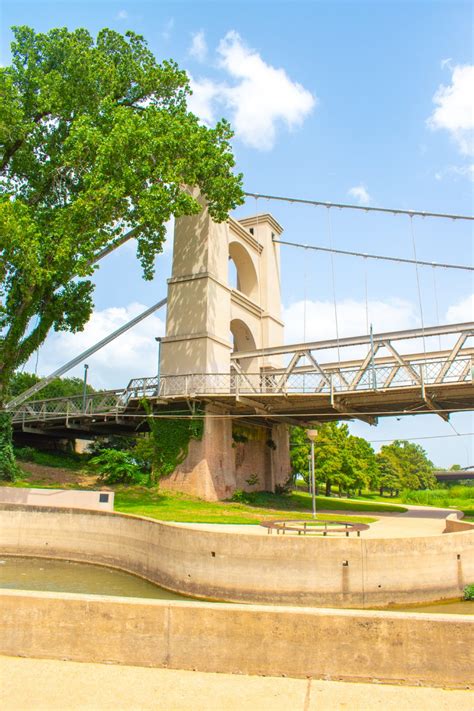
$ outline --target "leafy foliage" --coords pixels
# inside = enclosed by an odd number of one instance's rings
[[[83,394],[83,380],[74,376],[73,378],[57,378],[50,383],[40,391],[31,397],[32,400],[41,399],[49,399],[63,397],[79,396]],[[9,382],[8,387],[8,396],[12,398],[20,394],[41,380],[35,374],[24,372],[15,372]],[[95,392],[93,387],[88,384],[86,386],[86,391],[89,395]]]
[[[12,432],[11,415],[8,413],[0,412],[0,479],[8,481],[13,481],[17,478],[18,470],[15,460],[12,442]]]
[[[324,484],[326,488],[326,495],[330,495],[333,486],[338,486],[340,491],[351,492],[358,490],[379,488],[381,494],[387,490],[393,495],[404,489],[424,489],[433,488],[436,483],[433,473],[433,466],[420,446],[406,441],[398,440],[389,445],[383,446],[377,456],[369,443],[363,438],[350,435],[347,424],[331,422],[320,425],[315,443],[315,474],[317,484]],[[302,475],[307,483],[309,478],[308,467],[308,458],[310,454],[310,443],[303,428],[297,427],[291,429],[290,445],[290,455],[293,473]]]
[[[171,474],[184,460],[188,454],[189,444],[191,439],[201,440],[204,430],[204,420],[201,413],[196,413],[196,417],[154,418],[148,403],[144,401],[145,408],[149,415],[147,419],[150,432],[150,437],[137,443],[137,454],[141,459],[149,462],[150,468],[149,484],[157,484],[160,478]]]
[[[467,600],[474,600],[474,584],[469,584],[471,585],[467,585],[464,589],[464,599]]]
[[[130,484],[139,483],[142,478],[142,472],[130,453],[113,449],[106,449],[99,455],[92,458],[89,462],[88,468],[92,471],[99,473],[99,479],[107,484]]]
[[[103,452],[104,450],[111,449],[122,451],[132,451],[137,439],[127,435],[121,435],[111,434],[104,436],[97,437],[88,445],[87,452],[93,456],[97,456]]]
[[[75,332],[82,329],[91,314],[94,264],[101,251],[115,244],[125,231],[133,231],[145,278],[152,278],[155,255],[161,252],[168,218],[198,213],[202,207],[185,186],[199,186],[214,220],[225,221],[229,210],[242,201],[241,177],[233,174],[234,159],[228,142],[233,134],[225,120],[208,130],[187,109],[186,101],[190,91],[186,74],[171,60],[158,64],[143,38],[129,31],[125,36],[108,29],[100,31],[95,41],[85,28],[69,32],[65,27],[38,34],[28,27],[15,27],[11,66],[0,67],[0,300],[0,406],[13,371],[39,347],[51,328]]]
[[[14,453],[16,458],[21,461],[32,462],[43,466],[63,469],[66,468],[72,470],[80,470],[89,459],[88,455],[84,454],[80,454],[73,451],[65,451],[57,450],[53,451],[45,450],[39,450],[29,445],[24,447],[14,447]]]
[[[424,449],[420,445],[404,440],[395,440],[392,444],[382,446],[378,458],[384,462],[386,466],[386,473],[398,480],[398,486],[395,488],[412,489],[431,489],[436,487],[436,480],[433,474],[434,467],[433,463],[429,460]]]
[[[370,444],[362,438],[350,435],[347,424],[338,425],[334,422],[322,424],[318,428],[318,434],[314,443],[315,453],[315,475],[317,484],[325,484],[327,496],[331,493],[332,486],[337,485],[341,489],[348,492],[372,486],[378,475],[378,471],[374,452]],[[308,465],[308,459],[311,450],[309,441],[303,428],[292,428],[290,456],[293,472],[301,474],[307,483],[309,478]]]
[[[306,430],[301,427],[291,427],[290,432],[290,462],[294,479],[298,475],[302,476],[308,484],[308,459],[310,455],[310,443],[306,434]]]
[[[233,174],[234,160],[230,146],[232,131],[226,121],[219,121],[213,129],[200,125],[198,118],[187,110],[188,77],[172,60],[158,64],[142,37],[129,31],[125,36],[106,28],[99,32],[95,41],[87,30],[59,28],[41,34],[26,26],[13,28],[12,65],[0,68],[0,304],[0,410],[7,400],[9,383],[15,370],[42,344],[50,330],[76,332],[82,330],[93,309],[93,283],[91,279],[101,254],[119,243],[126,233],[134,236],[145,279],[153,278],[155,256],[161,252],[169,218],[200,213],[201,205],[186,186],[199,189],[215,221],[225,221],[230,210],[243,201],[241,176]],[[11,448],[3,454],[3,472],[11,468]]]

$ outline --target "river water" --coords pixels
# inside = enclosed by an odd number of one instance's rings
[[[135,575],[102,566],[60,560],[36,558],[0,557],[0,589],[17,589],[39,591],[64,592],[171,600],[188,600],[192,599],[164,589]],[[457,601],[453,601],[395,608],[389,611],[427,612],[434,613],[474,615],[474,601]]]
[[[90,594],[172,600],[184,600],[189,598],[166,590],[137,576],[114,569],[96,565],[59,560],[36,558],[6,557],[0,557],[0,588]]]

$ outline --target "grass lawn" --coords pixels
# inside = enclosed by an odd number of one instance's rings
[[[298,493],[282,496],[266,493],[251,494],[251,502],[208,502],[176,492],[157,491],[138,487],[116,487],[115,510],[127,513],[146,516],[157,519],[181,522],[242,524],[254,524],[261,520],[280,518],[311,518],[311,497],[305,493]],[[323,520],[341,521],[349,519],[354,522],[367,523],[373,522],[376,518],[370,515],[388,508],[375,504],[338,500],[328,500],[324,497],[317,497],[317,511],[324,509],[324,513],[318,513],[318,519]],[[406,511],[403,507],[395,506],[388,509],[393,511]],[[326,513],[326,509],[348,512],[339,514]],[[369,515],[352,515],[363,512]]]
[[[246,493],[244,501],[234,502],[229,501],[209,502],[177,492],[168,492],[142,486],[118,486],[110,488],[115,491],[115,511],[145,516],[166,521],[206,523],[254,524],[262,520],[285,518],[311,518],[312,505],[311,496],[305,491],[296,491],[288,495],[278,495],[266,492]],[[318,519],[322,520],[335,521],[351,520],[355,523],[369,523],[375,521],[377,512],[402,512],[407,511],[403,506],[383,503],[317,496]],[[81,471],[29,463],[25,463],[22,477],[15,482],[14,486],[90,489],[97,488],[96,478]],[[338,513],[327,513],[333,511]]]
[[[72,453],[42,451],[31,448],[25,448],[27,453],[26,456],[22,455],[21,450],[17,453],[17,461],[21,468],[22,462],[31,462],[39,465],[57,468],[67,469],[73,471],[79,471],[83,469],[88,458],[83,456]]]

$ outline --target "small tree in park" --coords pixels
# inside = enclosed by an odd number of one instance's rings
[[[393,463],[395,461],[399,473],[400,487],[408,489],[431,489],[436,487],[436,480],[433,474],[434,467],[433,463],[429,460],[425,451],[421,446],[415,443],[404,440],[396,440],[390,444],[382,446],[380,451],[380,455],[388,455]]]
[[[168,218],[199,213],[201,207],[184,186],[197,186],[207,201],[210,214],[217,221],[225,220],[229,211],[242,201],[241,176],[233,174],[234,161],[229,142],[233,132],[224,120],[211,129],[204,127],[186,107],[190,90],[186,74],[171,60],[158,64],[143,38],[129,31],[125,36],[108,29],[100,31],[95,41],[86,29],[55,29],[43,34],[24,26],[13,29],[12,65],[0,68],[0,321],[0,478],[13,479],[16,469],[11,448],[11,418],[2,409],[6,401],[9,382],[15,370],[40,346],[51,329],[79,332],[91,316],[93,285],[90,279],[101,251],[114,246],[124,233],[132,230],[145,279],[152,278],[155,256],[161,252]]]

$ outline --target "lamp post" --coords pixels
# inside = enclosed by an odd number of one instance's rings
[[[83,388],[83,404],[82,402],[83,407],[82,407],[84,414],[86,410],[87,396],[87,380],[88,368],[89,368],[88,364],[84,364]]]
[[[316,519],[316,507],[315,484],[315,463],[314,446],[314,442],[319,432],[315,429],[307,430],[306,433],[308,438],[311,442],[311,480],[312,502],[312,508],[313,518]]]

